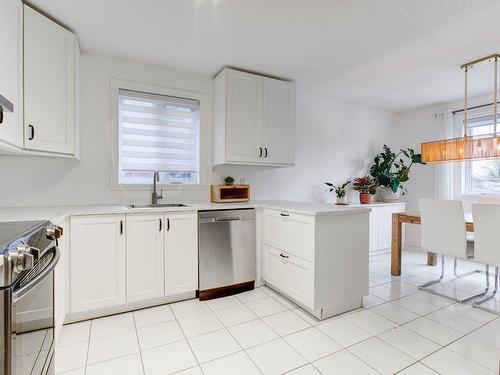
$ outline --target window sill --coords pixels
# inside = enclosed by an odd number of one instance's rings
[[[157,190],[176,191],[182,190],[193,191],[202,191],[207,190],[208,186],[206,185],[185,185],[181,184],[179,185],[157,185]],[[152,184],[150,185],[112,185],[108,188],[113,191],[152,191]]]

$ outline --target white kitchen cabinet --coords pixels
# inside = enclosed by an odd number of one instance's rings
[[[290,165],[294,163],[294,129],[295,93],[293,83],[227,68],[225,68],[215,77],[214,86],[214,157],[215,164],[233,164]]]
[[[391,247],[392,235],[392,214],[398,212],[405,212],[405,202],[400,202],[398,203],[378,203],[370,205],[366,205],[372,210],[370,213],[370,238],[369,240],[370,246],[369,250],[372,255],[389,251]]]
[[[264,78],[263,97],[263,131],[264,161],[279,164],[292,164],[294,161],[294,111],[295,89],[293,83],[269,78]]]
[[[0,43],[1,47],[0,68],[0,95],[2,95],[14,105],[14,112],[8,112],[5,111],[3,121],[0,125],[0,143],[2,146],[19,147],[22,145],[22,120],[23,106],[22,83],[22,26],[23,6],[21,0],[3,0],[0,11]]]
[[[131,302],[163,296],[164,294],[164,237],[163,214],[149,213],[142,214],[131,214],[127,215],[126,235],[127,273],[127,302]]]
[[[368,295],[368,277],[369,213],[365,210],[340,211],[317,215],[276,210],[265,208],[258,213],[258,225],[262,231],[259,243],[260,258],[262,263],[261,278],[265,283],[293,300],[319,319],[323,319],[361,307],[363,296]]]
[[[71,313],[97,309],[126,303],[126,260],[125,215],[94,215],[92,216],[76,216],[71,218],[71,260],[70,275],[71,285],[70,289],[71,307]]]
[[[171,295],[198,290],[198,231],[197,216],[196,212],[182,212],[180,213],[165,213],[165,295]]]
[[[77,60],[79,55],[75,35],[71,32],[29,7],[24,5],[24,149],[60,154],[75,155],[77,150],[76,141],[77,118],[76,114]]]

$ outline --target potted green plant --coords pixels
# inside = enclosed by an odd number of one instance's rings
[[[374,163],[370,169],[370,174],[380,187],[379,191],[381,199],[386,202],[398,201],[401,195],[405,194],[407,190],[403,183],[409,181],[409,174],[411,167],[415,164],[422,164],[421,158],[421,154],[416,154],[412,148],[402,149],[397,153],[393,152],[387,145],[383,145],[383,152],[379,153],[374,159]]]
[[[348,200],[346,194],[346,188],[351,182],[352,181],[348,181],[343,184],[338,186],[336,186],[331,183],[325,182],[324,184],[330,187],[330,192],[335,191],[336,197],[336,204],[339,205],[346,205],[348,204]]]
[[[228,177],[225,177],[223,181],[224,181],[225,185],[233,185],[235,181],[236,180],[232,177],[230,176],[226,176]]]
[[[353,189],[359,192],[359,198],[361,204],[368,204],[372,202],[372,197],[376,192],[378,185],[369,175],[361,177],[358,177],[353,180]]]

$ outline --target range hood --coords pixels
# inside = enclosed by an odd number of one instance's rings
[[[14,107],[13,103],[6,99],[4,96],[0,95],[0,125],[3,121],[3,112],[12,112],[14,111]]]

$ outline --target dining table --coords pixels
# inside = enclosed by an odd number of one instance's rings
[[[396,276],[401,276],[401,258],[402,246],[403,224],[421,225],[421,218],[419,212],[400,212],[392,214],[392,232],[391,255],[391,275]],[[437,263],[437,254],[431,251],[432,249],[427,249],[427,264],[434,267]],[[474,227],[471,215],[465,215],[466,229],[467,232],[474,232]]]

